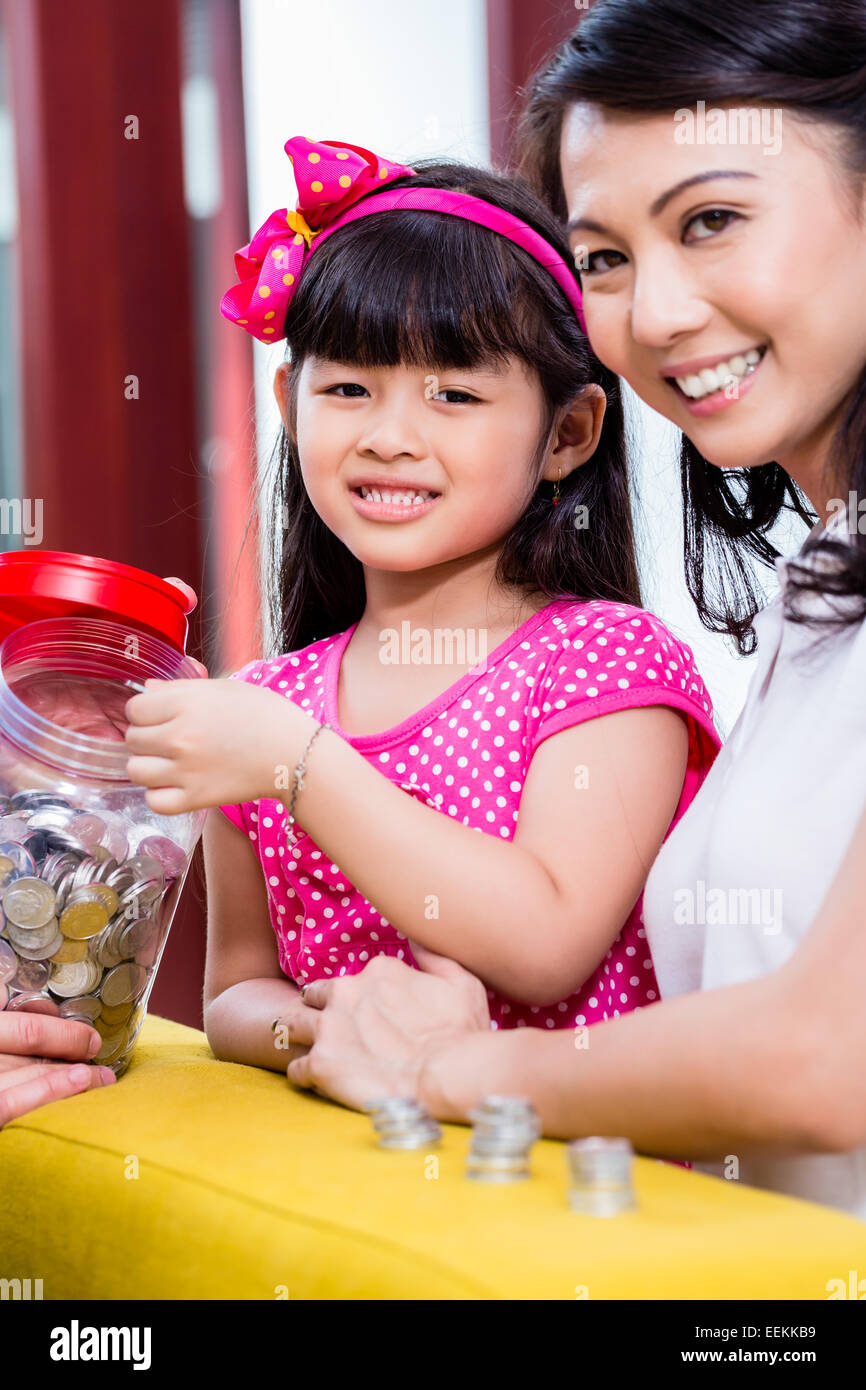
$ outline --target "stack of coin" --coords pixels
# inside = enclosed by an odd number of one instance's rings
[[[420,1103],[413,1098],[389,1097],[382,1101],[370,1104],[366,1107],[379,1138],[379,1145],[386,1148],[403,1149],[426,1148],[438,1143],[443,1135],[438,1123]]]
[[[570,1174],[569,1203],[573,1210],[585,1214],[604,1217],[635,1209],[636,1205],[632,1179],[634,1152],[631,1142],[627,1138],[591,1136],[569,1143],[567,1153]]]
[[[97,1058],[120,1074],[128,1063],[132,1043],[143,1021],[145,1000],[170,917],[166,902],[170,890],[186,869],[187,855],[180,845],[136,822],[137,802],[92,810],[77,808],[57,792],[24,789],[10,796],[0,795],[0,1008],[47,1012],[92,1023],[104,1039]]]
[[[529,1153],[541,1130],[537,1115],[529,1099],[509,1096],[491,1096],[484,1098],[480,1107],[470,1112],[469,1117],[473,1124],[472,1141],[467,1160],[467,1178],[488,1182],[508,1182],[524,1179],[530,1176]]]

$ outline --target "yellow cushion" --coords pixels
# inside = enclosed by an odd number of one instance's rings
[[[603,1220],[576,1214],[568,1208],[565,1144],[542,1140],[532,1152],[533,1178],[507,1186],[486,1186],[464,1178],[469,1127],[446,1125],[442,1145],[429,1151],[397,1152],[378,1149],[369,1118],[290,1087],[283,1075],[215,1060],[202,1032],[155,1017],[146,1021],[131,1068],[117,1085],[50,1105],[12,1123],[0,1133],[0,1268],[5,1278],[42,1278],[45,1299],[362,1299],[827,1298],[827,1281],[866,1268],[866,1224],[827,1209],[646,1159],[636,1161],[637,1212]]]

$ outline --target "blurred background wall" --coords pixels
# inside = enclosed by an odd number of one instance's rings
[[[188,581],[201,597],[190,623],[188,650],[221,676],[257,655],[262,556],[253,508],[279,425],[270,383],[285,344],[266,348],[224,321],[219,300],[234,278],[232,255],[274,207],[294,206],[295,194],[283,145],[291,134],[361,143],[406,163],[435,154],[505,167],[520,87],[549,50],[570,33],[588,7],[563,0],[244,0],[151,0],[137,7],[110,0],[0,0],[0,494],[43,500],[43,547],[105,556]],[[637,440],[635,493],[646,603],[692,646],[710,689],[723,736],[738,714],[752,666],[698,624],[683,584],[676,430],[627,393]],[[205,913],[199,849],[150,1004],[156,1011],[200,1027]],[[0,549],[22,549],[22,536],[3,534]]]

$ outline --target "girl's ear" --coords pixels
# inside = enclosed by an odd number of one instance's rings
[[[293,444],[297,445],[296,435],[291,416],[289,389],[288,385],[291,368],[289,363],[281,361],[276,370],[273,386],[275,396],[285,430]]]
[[[290,369],[287,363],[283,362],[278,365],[275,375],[273,387],[275,396],[285,429],[289,430],[288,374]]]
[[[542,475],[546,479],[553,481],[557,476],[562,478],[592,457],[597,449],[607,402],[605,393],[601,386],[595,383],[588,383],[577,394],[562,416],[558,425],[554,444]]]

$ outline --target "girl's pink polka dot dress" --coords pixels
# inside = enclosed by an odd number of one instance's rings
[[[353,737],[340,730],[337,715],[338,678],[342,654],[356,627],[269,661],[251,661],[228,678],[255,682],[284,695],[320,721],[328,721],[370,762],[404,792],[473,828],[508,840],[514,836],[523,784],[535,750],[546,737],[599,715],[641,705],[670,705],[688,715],[689,755],[682,793],[668,833],[684,814],[705,779],[721,744],[711,718],[711,702],[689,650],[654,616],[629,604],[565,599],[550,602],[429,705],[385,733]],[[416,965],[405,935],[392,926],[297,824],[295,847],[286,845],[286,812],[280,800],[263,799],[219,808],[250,838],[262,866],[282,971],[296,983],[360,972],[374,955],[386,953]],[[578,991],[552,1006],[533,1006],[488,989],[492,1027],[571,1028],[603,1021],[658,999],[658,987],[641,917],[642,893],[603,960]]]

